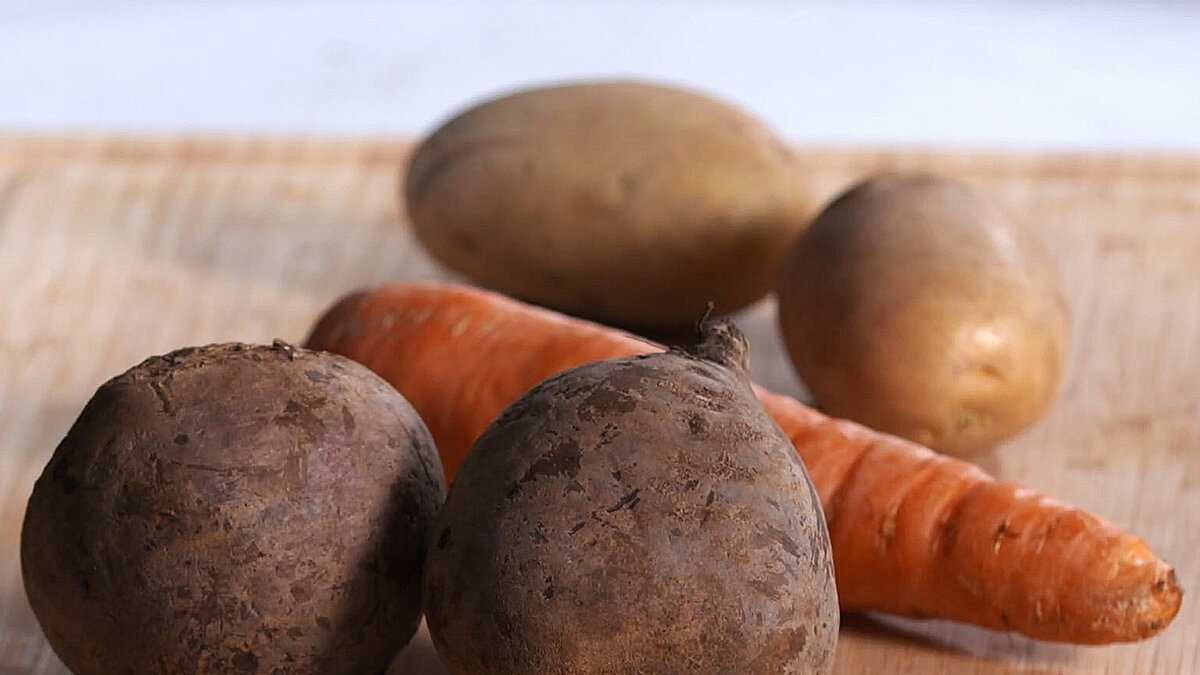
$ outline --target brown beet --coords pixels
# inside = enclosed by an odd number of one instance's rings
[[[101,386],[55,452],[30,497],[22,534],[22,563],[27,595],[53,649],[75,673],[379,673],[414,634],[420,618],[420,567],[445,488],[434,445],[419,417],[397,392],[366,369],[344,358],[278,344],[274,347],[229,344],[186,349],[150,359]]]
[[[426,564],[425,607],[432,638],[446,665],[455,673],[823,673],[831,670],[839,620],[828,533],[812,484],[791,445],[754,396],[745,368],[746,342],[730,323],[713,326],[691,352],[678,351],[592,363],[547,380],[509,407],[472,447],[453,484]]]

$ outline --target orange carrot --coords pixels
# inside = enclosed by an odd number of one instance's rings
[[[809,469],[823,505],[831,537],[840,605],[843,611],[879,611],[906,616],[953,619],[995,629],[1017,631],[1040,640],[1093,644],[1142,639],[1160,632],[1177,614],[1183,597],[1172,570],[1143,541],[1106,520],[1024,488],[992,479],[977,467],[847,421],[829,418],[789,397],[758,389],[760,400],[789,437]],[[623,332],[533,307],[491,292],[455,285],[418,284],[389,286],[344,297],[320,319],[308,341],[308,347],[336,352],[363,363],[397,387],[423,416],[437,443],[449,480],[473,442],[503,409],[543,379],[586,362],[656,351],[663,348]]]

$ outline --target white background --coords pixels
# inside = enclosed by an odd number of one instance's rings
[[[714,92],[750,109],[796,142],[912,144],[1025,148],[1200,150],[1200,2],[872,2],[808,3],[764,0],[421,2],[86,0],[0,0],[0,131],[108,130],[410,135],[427,131],[455,109],[484,96],[515,86],[569,78],[623,75],[666,80]]]

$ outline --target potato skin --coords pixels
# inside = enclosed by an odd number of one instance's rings
[[[280,345],[275,347],[228,344],[186,349],[150,359],[101,386],[59,446],[35,486],[27,508],[21,542],[22,568],[28,598],[54,651],[74,673],[379,673],[414,634],[420,618],[420,570],[445,485],[433,443],[421,420],[398,392],[364,368],[342,357]]]
[[[817,496],[793,447],[753,397],[747,377],[711,362],[673,352],[595,363],[547,380],[506,410],[475,444],[454,480],[426,566],[425,616],[438,651],[451,672],[507,674],[730,673],[822,673],[831,671],[839,621],[828,534]]]
[[[1069,310],[1053,263],[1044,249],[996,208],[960,183],[929,175],[886,175],[867,180],[846,192],[821,213],[788,254],[778,287],[780,327],[796,370],[823,410],[952,454],[965,455],[989,448],[1029,426],[1048,410],[1061,384],[1069,339]]]
[[[812,204],[792,152],[764,124],[721,101],[683,89],[635,81],[606,81],[568,84],[521,91],[476,105],[445,123],[422,143],[410,161],[403,193],[416,236],[437,260],[483,286],[564,312],[636,330],[692,329],[710,299],[718,314],[733,311],[766,295],[774,282],[781,256],[809,219]]]

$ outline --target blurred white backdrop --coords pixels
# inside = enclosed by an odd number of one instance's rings
[[[320,0],[0,0],[0,130],[78,130],[242,132],[412,135],[428,130],[461,106],[509,87],[577,77],[638,76],[693,86],[721,95],[750,109],[796,142],[917,144],[1035,148],[1200,150],[1200,2],[1083,2],[789,2],[782,0],[690,0],[562,2],[505,1],[375,2]]]

